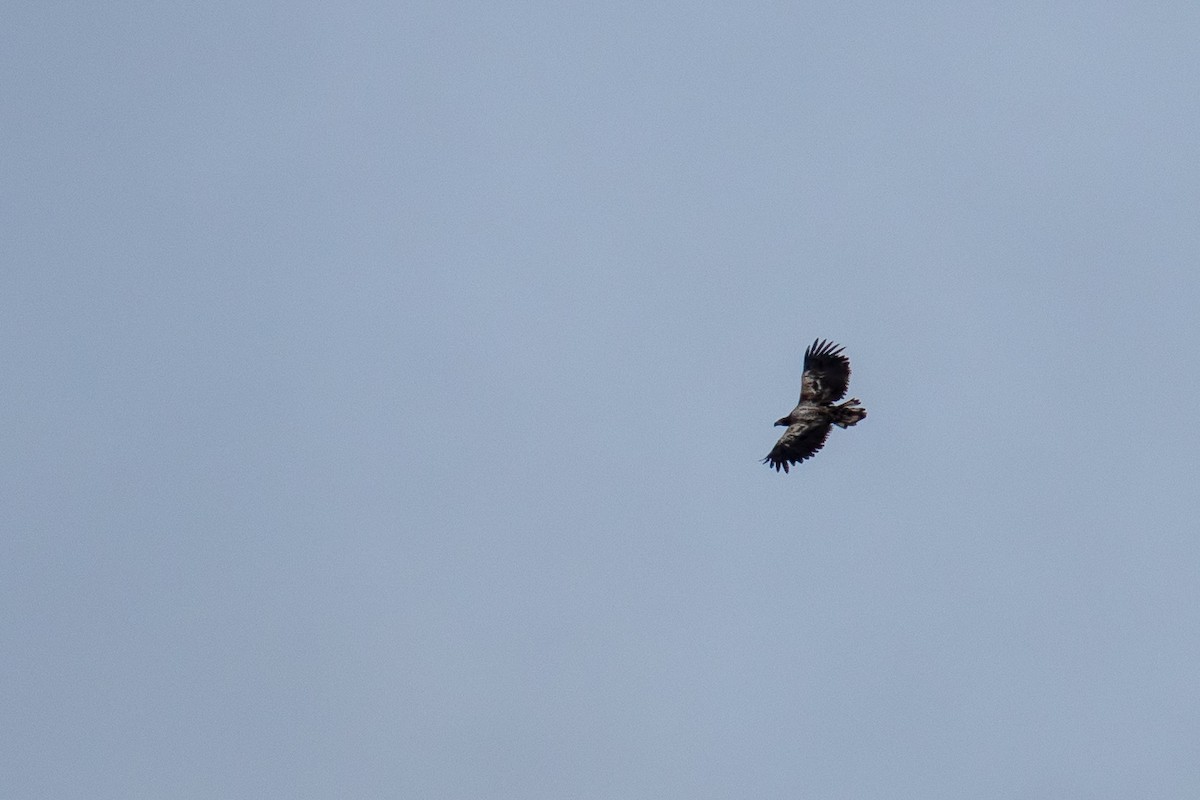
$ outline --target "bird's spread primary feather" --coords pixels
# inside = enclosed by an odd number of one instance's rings
[[[775,424],[787,428],[767,457],[762,460],[777,471],[789,472],[789,465],[800,463],[816,454],[824,445],[833,424],[843,428],[852,426],[866,416],[866,410],[860,406],[857,398],[835,405],[847,392],[850,373],[849,359],[842,353],[842,347],[825,340],[816,340],[805,352],[801,392],[798,404],[789,415],[779,420]]]

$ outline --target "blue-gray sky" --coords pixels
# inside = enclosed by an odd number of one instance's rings
[[[1196,398],[1200,396],[1200,7],[1193,3],[384,3],[10,3],[0,16],[4,119],[0,129],[0,476],[0,796],[18,798],[841,798],[1193,798],[1200,792],[1200,543]],[[868,418],[788,476],[760,465],[798,391],[802,350],[817,336],[845,344]]]

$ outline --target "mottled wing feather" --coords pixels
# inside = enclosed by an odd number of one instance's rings
[[[806,422],[790,425],[763,462],[771,466],[777,471],[781,469],[785,472],[789,472],[789,464],[800,463],[816,454],[823,446],[829,434],[830,426],[827,422]]]
[[[816,340],[805,352],[800,402],[827,404],[835,402],[843,398],[847,391],[850,374],[849,359],[841,353],[844,348],[826,340]]]

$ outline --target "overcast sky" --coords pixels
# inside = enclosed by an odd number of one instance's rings
[[[0,14],[0,479],[0,796],[8,798],[358,798],[664,800],[743,798],[1194,798],[1200,795],[1200,426],[1200,4],[1180,3],[351,2],[9,3]],[[787,476],[761,465],[798,393],[803,349],[818,336],[845,345],[868,417]]]

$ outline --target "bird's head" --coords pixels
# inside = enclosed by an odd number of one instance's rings
[[[776,421],[773,426],[789,427],[790,425],[789,419],[787,416]]]

